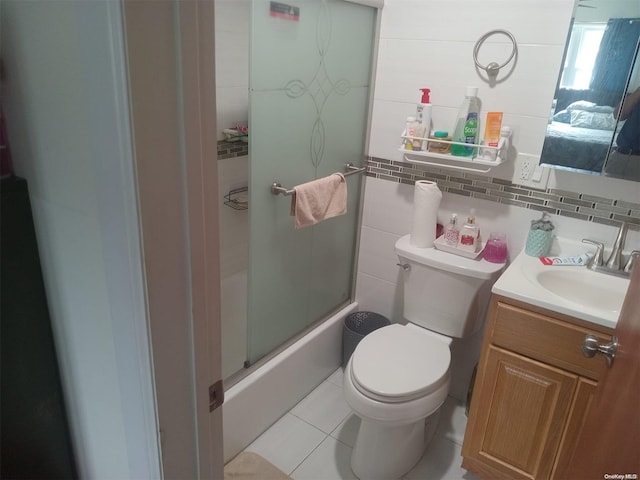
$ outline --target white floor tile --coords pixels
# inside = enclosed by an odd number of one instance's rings
[[[257,453],[289,475],[326,437],[324,433],[295,416],[288,413],[279,420],[245,449]]]
[[[351,447],[355,446],[355,440],[356,440],[360,425],[360,418],[353,413],[344,420],[336,428],[331,434],[332,437]]]
[[[349,480],[357,478],[351,470],[350,466],[351,448],[331,437],[327,437],[320,445],[317,449],[312,452],[299,467],[295,469],[291,476],[295,480]]]
[[[341,387],[343,386],[343,379],[344,377],[342,368],[340,367],[331,375],[327,378],[327,381],[334,384],[335,385]]]
[[[355,479],[350,467],[350,458],[361,420],[351,412],[342,395],[342,370],[338,369],[324,382],[247,448],[261,455],[296,480],[332,480]],[[474,474],[461,468],[461,446],[466,424],[463,403],[450,396],[443,406],[438,430],[422,459],[403,479],[408,480],[481,480]]]
[[[293,408],[290,412],[300,418],[321,430],[327,434],[331,433],[351,412],[350,408],[344,398],[342,388],[330,382],[326,381],[321,384]]]
[[[442,436],[459,445],[462,445],[466,427],[467,419],[465,412],[465,405],[458,400],[452,397],[448,397],[443,405],[439,421],[438,429],[436,435]]]
[[[461,467],[461,446],[450,441],[445,438],[436,436],[429,445],[425,454],[418,464],[407,474],[402,478],[408,480],[462,480],[460,479],[474,480],[479,479],[474,475]]]

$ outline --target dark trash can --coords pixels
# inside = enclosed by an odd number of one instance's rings
[[[345,368],[358,343],[368,334],[380,328],[391,324],[390,320],[378,313],[366,312],[355,312],[348,315],[344,322],[343,332],[342,367]]]

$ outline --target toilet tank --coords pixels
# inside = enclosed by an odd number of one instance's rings
[[[395,250],[402,264],[408,264],[411,268],[402,270],[404,292],[403,297],[403,315],[407,321],[447,336],[461,338],[472,334],[482,326],[490,295],[491,287],[505,265],[485,261],[466,258],[432,248],[421,248],[410,245],[409,234],[396,241]]]

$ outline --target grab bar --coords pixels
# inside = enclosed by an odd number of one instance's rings
[[[295,189],[288,189],[284,188],[281,184],[276,182],[272,184],[271,189],[272,194],[275,195],[291,196],[295,193]],[[345,173],[343,174],[345,177],[351,175],[365,172],[367,167],[357,167],[350,163],[345,164]]]

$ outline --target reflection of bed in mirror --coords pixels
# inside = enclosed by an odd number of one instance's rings
[[[575,127],[570,124],[553,121],[548,126],[542,154],[545,163],[549,163],[558,166],[590,171],[600,174],[612,140],[612,132],[607,130],[599,130],[588,128]]]
[[[596,173],[601,173],[607,154],[612,143],[616,122],[613,113],[614,107],[621,98],[621,92],[615,92],[588,90],[577,90],[560,88],[557,93],[555,110],[552,121],[548,126],[542,152],[543,163],[561,167],[590,171]]]

